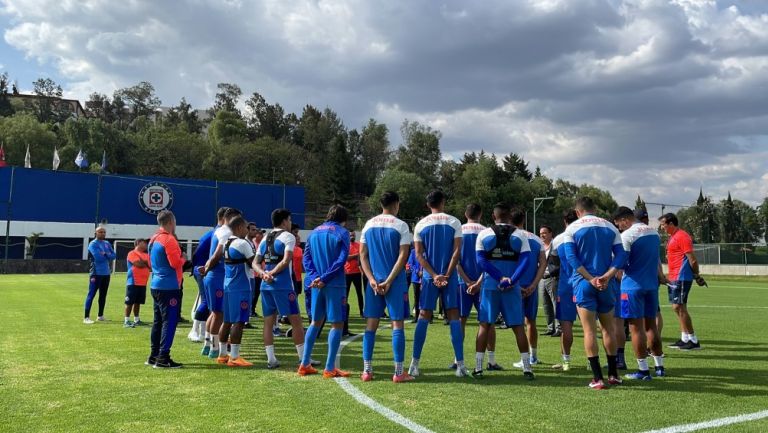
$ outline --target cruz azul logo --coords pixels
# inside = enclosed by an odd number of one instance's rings
[[[140,190],[138,198],[140,205],[145,212],[152,214],[157,214],[161,211],[168,209],[170,209],[173,203],[173,191],[166,185],[159,182],[152,182],[147,184]]]

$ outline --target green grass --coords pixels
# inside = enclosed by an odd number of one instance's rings
[[[255,369],[237,370],[219,366],[199,356],[199,345],[185,340],[189,325],[179,327],[172,353],[186,367],[173,371],[156,371],[143,365],[148,351],[149,327],[122,329],[123,274],[114,276],[107,309],[108,322],[87,326],[80,323],[87,279],[84,275],[0,276],[2,335],[0,339],[0,431],[51,432],[161,432],[344,431],[395,432],[407,431],[354,401],[336,383],[317,377],[300,378],[294,374],[295,351],[289,339],[277,339],[277,353],[284,366],[275,372],[266,370],[260,330],[246,332],[243,351],[247,359],[257,362]],[[768,345],[764,330],[768,307],[768,283],[760,278],[710,278],[710,289],[696,288],[691,296],[691,311],[704,351],[686,353],[669,350],[665,361],[670,377],[646,383],[632,383],[603,392],[590,391],[585,386],[589,378],[580,337],[575,340],[573,358],[577,367],[566,373],[550,371],[549,365],[559,359],[558,339],[540,337],[539,356],[547,364],[537,368],[537,381],[528,383],[514,369],[487,375],[484,381],[456,379],[446,366],[453,357],[447,327],[437,323],[430,327],[422,362],[422,377],[410,384],[391,384],[391,347],[388,328],[378,333],[374,367],[378,379],[370,383],[359,382],[361,343],[356,340],[343,352],[342,367],[353,371],[352,384],[383,405],[437,432],[482,431],[602,431],[635,432],[768,409]],[[497,354],[500,363],[508,367],[518,359],[511,331],[499,331]],[[710,431],[768,432],[768,420],[761,420]],[[678,328],[662,293],[666,343],[678,337]],[[471,319],[465,344],[468,363],[473,364],[475,324]],[[407,361],[410,357],[413,325],[407,325]],[[323,359],[327,349],[324,341],[316,346],[316,359]],[[357,317],[352,324],[353,333],[362,331],[362,321]],[[148,304],[142,319],[151,320]],[[184,310],[191,301],[189,290]]]

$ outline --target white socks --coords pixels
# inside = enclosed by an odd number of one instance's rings
[[[521,355],[521,360],[523,364],[523,371],[526,372],[531,372],[530,358],[530,354],[527,352],[522,352]]]
[[[496,363],[495,355],[495,351],[487,351],[488,356],[488,360],[489,364],[495,365]],[[481,361],[480,367],[482,368],[482,363]]]
[[[219,357],[224,357],[228,355],[227,343],[225,342],[219,342]]]
[[[230,356],[231,359],[235,359],[239,357],[240,344],[230,344],[231,349]]]
[[[478,370],[483,370],[484,358],[485,353],[483,352],[476,352],[476,365],[475,369]],[[493,352],[489,352],[489,363],[493,364],[495,363],[490,360],[491,359],[490,354],[495,353]]]
[[[295,346],[298,354],[299,360],[301,361],[303,357],[304,348],[304,344],[303,343]]]
[[[656,367],[663,367],[663,357],[661,356],[655,356],[655,355],[653,356],[654,362]]]
[[[645,372],[649,371],[649,367],[646,359],[639,359],[637,360],[638,364],[638,369],[643,372]]]
[[[372,361],[368,361],[364,360],[364,372],[367,373],[372,373]],[[401,367],[402,369],[402,363],[399,363]],[[397,368],[397,362],[396,364],[396,370]]]
[[[270,346],[265,346],[265,350],[267,355],[268,361],[270,364],[274,364],[277,362],[277,358],[275,356],[274,345],[268,345]]]

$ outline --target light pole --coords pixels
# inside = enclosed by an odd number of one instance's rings
[[[548,200],[552,200],[555,198],[553,197],[537,197],[533,199],[533,231],[537,230],[536,227],[536,215],[538,208],[542,205],[544,201]]]

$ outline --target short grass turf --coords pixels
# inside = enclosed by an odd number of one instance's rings
[[[86,275],[0,275],[0,321],[3,330],[0,340],[0,431],[29,432],[287,432],[306,431],[329,432],[395,432],[408,431],[355,401],[333,381],[316,376],[301,378],[294,373],[297,358],[291,339],[277,338],[277,354],[284,366],[269,372],[261,343],[261,321],[254,322],[258,329],[245,331],[243,355],[256,364],[251,370],[222,367],[199,355],[200,345],[187,341],[188,323],[178,328],[172,354],[185,367],[177,371],[157,370],[142,365],[148,353],[149,327],[123,329],[124,274],[115,274],[112,279],[106,314],[108,322],[82,325],[82,307],[87,285]],[[710,288],[695,288],[690,299],[690,309],[703,350],[689,353],[666,349],[667,378],[628,384],[598,392],[585,387],[590,378],[577,323],[571,372],[552,371],[551,365],[559,360],[559,339],[540,336],[539,357],[545,363],[535,368],[536,380],[527,383],[511,364],[518,359],[511,331],[498,330],[497,358],[507,371],[487,373],[485,379],[456,378],[447,367],[453,356],[447,327],[437,320],[430,326],[422,361],[422,376],[415,382],[394,385],[389,379],[392,373],[390,329],[384,328],[378,332],[374,363],[376,381],[362,384],[358,377],[362,366],[360,339],[351,343],[342,353],[342,367],[352,371],[351,383],[377,402],[436,432],[485,431],[596,431],[635,432],[760,411],[768,409],[768,343],[764,332],[768,313],[768,278],[710,278]],[[666,301],[666,293],[661,293],[665,344],[679,338],[679,328]],[[768,419],[709,430],[720,432],[768,432]],[[474,365],[475,316],[468,325],[465,351],[469,367]],[[362,332],[363,325],[352,293],[352,332]],[[196,284],[189,279],[183,314],[188,317]],[[406,366],[410,356],[414,325],[407,324]],[[325,331],[313,357],[325,359]],[[151,321],[151,305],[146,305],[141,319]],[[636,365],[630,350],[627,357],[631,369]],[[539,330],[544,319],[540,309]]]

